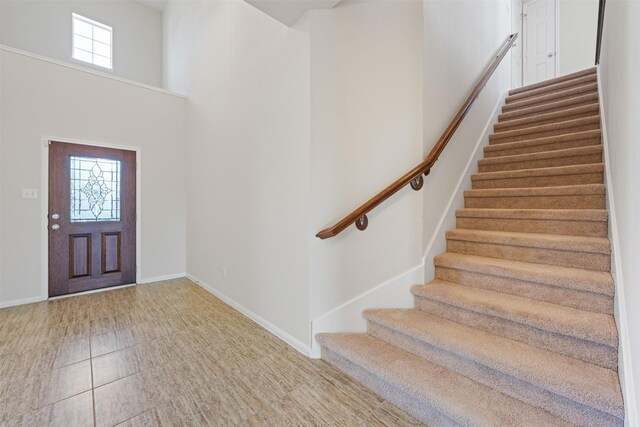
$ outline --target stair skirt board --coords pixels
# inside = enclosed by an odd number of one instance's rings
[[[603,151],[596,69],[591,69],[510,91],[478,165],[478,172],[471,175],[471,190],[464,191],[464,207],[455,211],[455,228],[446,232],[446,253],[434,257],[435,279],[427,284],[412,286],[413,309],[367,309],[363,314],[367,322],[367,333],[330,333],[317,335],[324,359],[428,425],[537,425],[624,426],[624,404],[618,376],[618,333],[613,315],[615,283],[611,274],[611,244],[609,240]]]

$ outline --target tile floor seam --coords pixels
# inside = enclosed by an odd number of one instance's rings
[[[231,425],[342,425],[346,422],[358,425],[383,424],[374,420],[380,416],[395,425],[417,425],[416,421],[326,363],[306,358],[226,304],[187,280],[181,279],[150,287],[144,285],[92,295],[0,311],[1,332],[10,331],[2,345],[3,353],[11,354],[26,345],[33,349],[16,367],[27,366],[38,371],[43,386],[56,391],[60,386],[75,394],[59,400],[53,392],[54,400],[47,409],[26,417],[19,407],[7,408],[7,422],[46,424],[53,422],[69,425],[84,423],[95,426],[146,423],[169,425],[187,425],[198,422]],[[55,377],[50,374],[47,358],[57,356],[58,362],[86,354],[87,346],[88,339],[89,358],[74,363],[84,364],[74,369],[65,364]],[[26,402],[36,397],[24,382],[16,382],[11,396],[22,395]],[[115,372],[128,374],[98,386],[96,381],[101,375],[106,378]],[[49,342],[58,342],[48,352],[56,353],[38,361],[38,351],[49,348]],[[127,361],[146,368],[128,373]],[[85,391],[75,393],[77,389],[87,387]],[[149,342],[152,352],[145,351]],[[70,344],[61,343],[71,337]],[[98,355],[101,349],[110,350]],[[103,363],[98,359],[107,356]]]
[[[92,405],[93,426],[96,427],[96,422],[95,401],[94,383],[93,364],[92,348],[91,341],[91,336],[89,339],[89,353],[90,357],[91,377],[91,383]]]

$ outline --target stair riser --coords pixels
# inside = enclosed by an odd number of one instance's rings
[[[485,150],[485,158],[490,158],[524,154],[528,154],[561,150],[564,149],[578,148],[582,147],[600,145],[600,138],[587,138],[585,139],[580,139],[560,142],[527,146],[517,147],[501,150],[491,151],[493,150]]]
[[[520,232],[546,234],[553,234],[579,236],[602,237],[607,237],[608,226],[606,222],[586,221],[551,220],[531,219],[486,218],[479,218],[457,217],[456,227],[462,229],[469,229],[495,231]]]
[[[570,93],[557,92],[557,93],[532,98],[515,102],[506,102],[503,108],[502,112],[509,112],[541,105],[557,102],[559,102],[585,95],[591,95],[598,92],[595,85],[586,85],[574,88],[573,88]]]
[[[517,124],[511,124],[507,121],[508,122],[500,122],[494,126],[494,131],[499,132],[512,131],[524,129],[529,127],[560,123],[565,121],[578,119],[592,117],[598,115],[597,109],[596,111],[590,111],[582,113],[575,114],[541,120],[538,120],[534,122],[529,122]]]
[[[598,101],[598,94],[594,92],[594,93],[567,99],[559,101],[555,100],[545,104],[540,104],[535,106],[531,106],[527,108],[513,109],[505,112],[503,106],[503,113],[499,114],[498,118],[499,122],[504,123],[510,120],[514,120],[535,115],[551,113],[564,111],[575,108],[590,105]]]
[[[559,90],[544,94],[540,94],[522,99],[518,99],[517,96],[508,96],[505,100],[505,107],[511,107],[525,105],[534,105],[546,103],[553,101],[560,101],[585,95],[597,92],[597,87],[596,83],[589,83],[576,86],[569,89]]]
[[[469,359],[426,342],[418,340],[409,336],[376,323],[368,321],[368,333],[379,339],[387,342],[415,355],[423,358],[452,371],[465,376],[479,383],[498,390],[503,393],[526,403],[542,408],[555,415],[584,426],[620,425],[619,419],[601,411],[591,408],[526,381],[519,379],[495,369]]]
[[[601,271],[610,271],[610,255],[606,254],[576,251],[541,248],[469,241],[447,239],[447,251],[457,253],[536,263],[546,264]]]
[[[523,93],[540,88],[545,88],[554,85],[564,83],[585,77],[586,76],[592,76],[596,75],[595,70],[589,69],[590,70],[585,70],[559,77],[554,78],[549,80],[513,89],[509,90],[509,95],[514,95]]]
[[[562,157],[557,157],[538,159],[524,159],[520,161],[515,161],[507,163],[486,163],[478,165],[479,172],[493,172],[543,168],[576,165],[602,163],[602,152],[597,153],[577,155]]]
[[[465,197],[465,208],[502,209],[605,209],[606,205],[605,195],[601,194],[593,194],[591,195],[574,195],[540,196],[514,197],[510,196],[504,197]]]
[[[434,278],[462,285],[470,286],[532,299],[561,305],[592,312],[607,314],[613,314],[613,297],[596,293],[546,285],[534,282],[476,272],[436,266]]]
[[[478,189],[509,188],[544,187],[589,184],[603,184],[603,173],[588,173],[586,174],[556,175],[552,176],[529,177],[483,180],[473,180],[472,189]]]
[[[456,423],[423,401],[415,398],[408,393],[388,382],[383,380],[366,370],[331,351],[323,347],[322,350],[322,358],[342,372],[366,387],[374,391],[384,399],[403,410],[420,421],[430,426],[455,427],[461,425]]]
[[[502,336],[544,349],[555,352],[590,363],[610,369],[617,370],[617,351],[613,348],[597,343],[591,342],[565,335],[550,332],[527,325],[494,316],[478,313],[426,298],[416,297],[415,302],[416,308],[428,313],[435,315],[498,335]]]
[[[500,133],[497,133],[490,136],[490,145],[494,145],[499,144],[515,142],[547,137],[570,134],[573,133],[600,129],[600,124],[599,123],[592,123],[568,127],[564,127],[557,129],[539,132],[528,133],[520,135],[516,135],[507,137],[501,137]]]
[[[529,90],[515,94],[511,94],[507,97],[508,103],[545,95],[564,90],[568,90],[577,87],[596,83],[597,79],[595,74],[552,84],[547,85],[542,87]]]

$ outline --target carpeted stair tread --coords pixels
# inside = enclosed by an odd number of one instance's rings
[[[494,218],[510,218],[553,219],[575,220],[598,221],[607,222],[609,213],[605,210],[593,209],[595,210],[579,209],[491,209],[483,209],[463,208],[456,210],[456,217],[463,217]]]
[[[521,232],[533,233],[604,237],[608,235],[607,211],[603,209],[560,209],[556,207],[546,208],[526,208],[518,207],[506,208],[484,207],[465,207],[456,211],[456,228]]]
[[[551,93],[512,102],[507,102],[503,107],[503,112],[507,112],[530,107],[536,105],[546,104],[586,94],[597,92],[597,83],[591,83]]]
[[[517,197],[531,197],[554,196],[585,195],[589,195],[593,194],[600,195],[605,195],[605,188],[603,184],[587,184],[583,185],[558,186],[550,187],[513,188],[483,189],[477,189],[467,190],[463,193],[465,197],[474,198]]]
[[[528,106],[524,106],[523,108],[511,109],[503,107],[503,112],[498,115],[499,122],[504,122],[530,116],[556,111],[561,111],[567,109],[574,108],[578,106],[588,105],[598,101],[599,100],[597,92],[592,92],[586,93],[577,94],[574,96],[562,99],[552,100],[546,103]]]
[[[515,127],[520,128],[534,126],[540,124],[547,124],[548,121],[561,122],[559,121],[567,120],[579,115],[592,116],[597,116],[599,113],[599,104],[595,102],[591,104],[548,113],[543,113],[536,115],[524,117],[498,123],[494,125],[494,132],[500,132],[508,129],[510,130]]]
[[[473,208],[462,208],[456,210],[456,217],[461,218],[490,218],[513,219],[528,219],[551,220],[584,221],[589,221],[608,222],[608,214],[606,210],[602,209],[495,209]]]
[[[613,316],[599,313],[595,313],[550,303],[497,292],[435,280],[423,285],[412,286],[412,293],[417,297],[435,300],[445,304],[489,316],[493,316],[550,332],[568,336],[613,347],[617,345],[617,331]]]
[[[593,407],[616,417],[623,417],[622,395],[616,372],[609,369],[604,368],[477,329],[414,309],[372,309],[363,311],[364,316],[369,322],[376,323],[427,344],[432,345],[463,358],[468,359],[494,370],[501,372],[584,405]]]
[[[519,138],[534,139],[528,136],[553,132],[562,132],[571,129],[592,126],[599,128],[600,122],[600,117],[597,115],[589,117],[559,121],[559,122],[541,125],[537,125],[533,124],[532,126],[514,130],[496,131],[489,137],[490,143],[496,144],[503,140],[509,140],[515,138]],[[573,131],[565,133],[572,133]]]
[[[447,251],[451,252],[490,257],[526,262],[532,262],[598,271],[610,271],[611,265],[609,240],[603,237],[580,236],[565,234],[524,233],[520,232],[458,228],[446,231]]]
[[[604,176],[604,170],[592,166],[599,163],[586,163],[582,164],[565,166],[543,166],[533,169],[501,168],[483,168],[483,171],[472,176],[472,189],[526,188],[597,184],[603,182]],[[585,168],[580,168],[582,165],[591,167]],[[488,171],[486,170],[496,169],[496,171]]]
[[[335,333],[337,334],[317,334],[317,339],[323,347],[374,375],[381,381],[392,385],[413,396],[444,415],[454,423],[467,426],[540,426],[571,425],[543,410],[527,404],[437,365],[378,339],[366,334]],[[419,414],[411,414],[419,418]]]
[[[478,162],[479,167],[483,166],[503,164],[529,162],[540,160],[544,160],[562,158],[601,155],[603,151],[602,145],[594,145],[590,146],[550,151],[505,156],[480,159]]]
[[[492,158],[496,156],[503,156],[502,152],[508,152],[520,149],[524,149],[530,147],[540,147],[539,151],[557,151],[547,147],[575,141],[589,141],[589,146],[601,145],[601,130],[588,130],[590,131],[577,132],[566,134],[537,138],[505,143],[490,145],[484,147],[484,154]],[[573,148],[581,148],[579,147],[570,147]]]
[[[534,90],[539,88],[552,86],[562,82],[578,79],[587,76],[596,75],[596,69],[597,68],[593,67],[588,69],[569,74],[551,79],[545,81],[532,84],[518,88],[513,89],[509,91],[509,95],[513,95]]]
[[[571,251],[604,254],[611,254],[611,246],[608,238],[547,234],[525,233],[497,231],[459,229],[453,229],[446,232],[446,240],[461,240],[473,242],[489,243],[512,246],[520,246],[532,248],[551,249],[566,251]]]
[[[587,164],[563,166],[541,168],[513,170],[492,172],[483,172],[471,175],[472,181],[495,180],[502,179],[532,177],[559,176],[581,174],[604,173],[604,163],[597,163],[595,164]]]
[[[562,186],[557,185],[551,186],[537,186],[506,188],[476,188],[464,192],[464,208],[500,209],[606,209],[605,189],[603,184],[573,184]]]
[[[434,266],[460,270],[481,273],[499,277],[504,277],[551,286],[596,293],[613,297],[615,289],[613,279],[610,273],[559,266],[501,259],[448,252],[434,257]]]
[[[590,74],[585,76],[574,78],[553,84],[549,84],[541,87],[534,88],[515,94],[511,94],[506,98],[511,102],[522,100],[531,97],[537,96],[571,88],[577,86],[583,86],[581,85],[596,83],[597,79],[595,74]]]

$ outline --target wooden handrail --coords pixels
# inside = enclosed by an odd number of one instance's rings
[[[334,237],[352,224],[356,224],[359,229],[364,230],[368,222],[366,214],[411,182],[412,188],[418,190],[422,187],[423,175],[428,175],[431,169],[465,117],[481,91],[517,39],[518,34],[514,33],[507,38],[493,62],[476,85],[471,93],[444,132],[425,159],[419,164],[407,172],[383,190],[346,216],[334,225],[317,233],[316,237],[323,239]]]
[[[599,0],[598,22],[597,31],[596,47],[595,60],[595,65],[599,65],[600,59],[601,47],[603,31],[604,21],[604,17],[606,2],[606,0]]]

